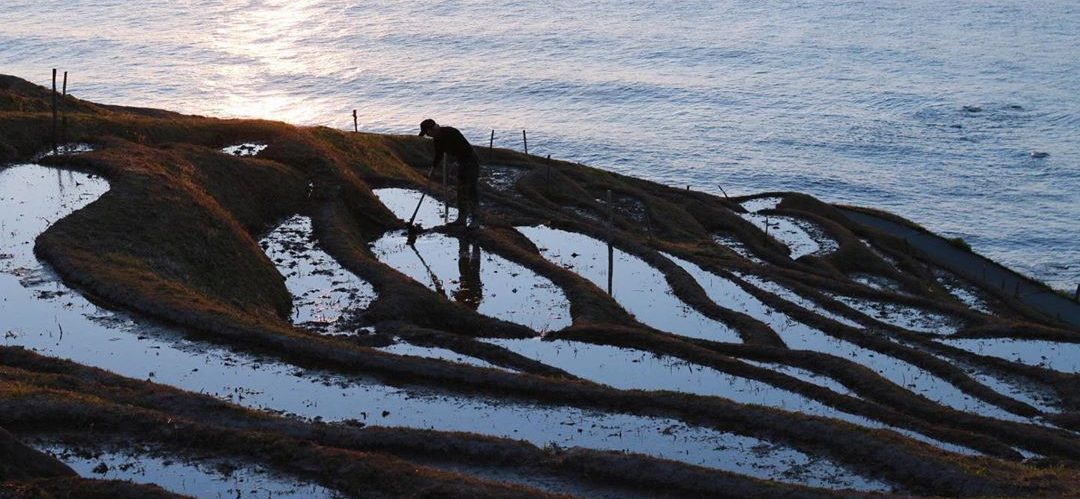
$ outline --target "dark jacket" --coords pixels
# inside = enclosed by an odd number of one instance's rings
[[[433,167],[437,167],[442,160],[445,154],[449,154],[462,166],[469,166],[478,165],[478,157],[470,144],[464,137],[458,129],[447,126],[441,126],[438,135],[434,140],[435,156],[433,162]]]

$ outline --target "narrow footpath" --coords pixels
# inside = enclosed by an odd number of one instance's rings
[[[849,219],[859,224],[902,238],[912,247],[922,252],[926,258],[966,279],[987,287],[994,287],[1018,297],[1025,304],[1037,311],[1075,328],[1080,328],[1080,304],[1033,282],[1029,279],[980,255],[955,247],[947,240],[937,235],[910,227],[873,215],[850,209],[839,208]]]

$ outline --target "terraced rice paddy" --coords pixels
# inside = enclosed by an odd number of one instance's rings
[[[293,497],[384,495],[489,496],[834,496],[856,492],[972,496],[1067,495],[1076,491],[1079,332],[975,281],[962,280],[873,230],[836,218],[833,208],[794,193],[743,200],[725,200],[502,150],[488,152],[492,170],[482,175],[482,227],[445,226],[456,216],[438,182],[424,179],[430,145],[418,139],[296,128],[276,123],[190,119],[183,133],[212,129],[185,143],[165,117],[128,118],[105,109],[71,107],[134,135],[152,121],[167,144],[74,133],[78,145],[0,170],[0,426],[51,457],[56,490]],[[0,487],[45,487],[26,463],[9,469],[30,470]],[[160,484],[165,491],[116,482],[111,479]],[[405,227],[419,203],[416,232]],[[218,137],[251,140],[229,147]]]

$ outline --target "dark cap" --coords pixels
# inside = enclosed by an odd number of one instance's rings
[[[429,118],[422,121],[420,125],[420,131],[419,136],[425,136],[429,130],[437,125],[435,121]]]

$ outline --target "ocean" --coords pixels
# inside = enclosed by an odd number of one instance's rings
[[[1080,2],[1051,0],[1037,2],[960,0],[758,2],[754,1],[505,1],[414,2],[319,0],[149,1],[95,0],[4,0],[0,15],[0,70],[48,86],[53,68],[69,72],[69,92],[89,100],[224,117],[252,117],[352,129],[351,109],[357,109],[363,131],[413,133],[427,116],[459,128],[475,143],[486,145],[492,129],[497,147],[522,148],[521,129],[528,129],[529,151],[692,189],[734,195],[785,190],[806,192],[828,202],[872,206],[894,212],[949,237],[963,237],[976,251],[1069,293],[1080,281]]]

